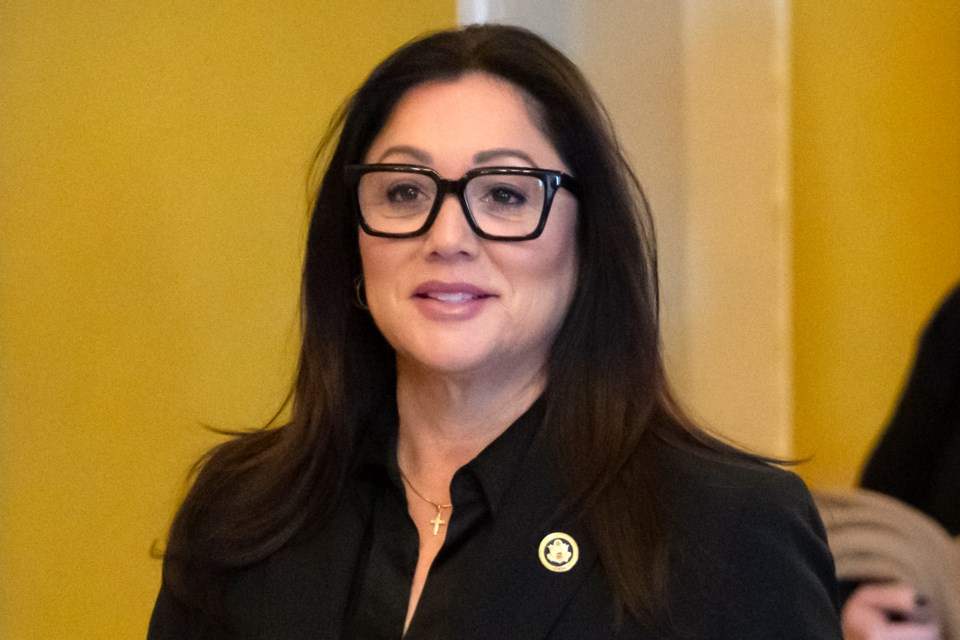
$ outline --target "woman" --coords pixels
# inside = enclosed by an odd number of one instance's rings
[[[659,348],[655,254],[646,204],[595,97],[575,66],[549,45],[523,29],[479,26],[442,32],[407,45],[381,64],[353,96],[327,140],[329,155],[311,222],[303,281],[303,342],[289,425],[237,437],[209,453],[172,527],[150,638],[336,638],[839,638],[831,558],[809,496],[799,479],[719,443],[683,419],[668,393]]]
[[[930,517],[950,536],[960,536],[960,285],[954,285],[928,321],[922,333],[909,377],[890,420],[864,466],[860,481],[862,487],[897,499]],[[847,640],[883,640],[909,637],[913,640],[941,637],[940,626],[947,632],[958,623],[950,617],[949,593],[929,592],[918,594],[914,585],[890,581],[890,576],[859,576],[841,582],[841,595],[848,595],[843,604],[843,627]],[[943,614],[943,620],[931,619],[928,596]],[[945,584],[955,583],[946,564],[940,566]],[[896,564],[906,570],[914,570],[915,565],[905,561],[912,553]],[[884,537],[874,533],[870,540],[874,545]],[[868,549],[858,555],[869,557]]]
[[[938,522],[951,536],[960,536],[960,283],[947,294],[925,326],[917,350],[911,372],[893,415],[864,466],[860,483],[862,487],[897,498],[923,512]]]

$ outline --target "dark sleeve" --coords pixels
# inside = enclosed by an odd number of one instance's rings
[[[924,330],[910,376],[894,413],[879,442],[867,461],[861,477],[861,486],[895,497],[923,511],[932,481],[937,473],[949,441],[954,438],[960,412],[960,287],[956,287],[945,300]]]
[[[806,486],[793,474],[778,472],[760,484],[747,496],[739,517],[726,537],[726,575],[720,582],[719,624],[709,637],[717,639],[760,640],[842,640],[837,601],[837,587],[833,559],[828,547],[823,526]]]

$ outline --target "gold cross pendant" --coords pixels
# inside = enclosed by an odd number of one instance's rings
[[[447,523],[442,519],[442,510],[440,506],[438,506],[438,511],[436,517],[429,522],[434,525],[433,531],[433,535],[438,535],[439,527]]]

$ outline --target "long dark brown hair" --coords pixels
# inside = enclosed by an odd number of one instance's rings
[[[545,402],[558,462],[569,469],[569,495],[581,505],[620,610],[636,615],[658,614],[669,579],[670,559],[678,538],[662,506],[665,496],[657,448],[667,443],[717,451],[727,448],[691,425],[676,408],[667,387],[659,343],[656,253],[652,224],[644,195],[620,150],[605,112],[578,68],[544,40],[523,29],[488,24],[435,33],[404,46],[379,65],[342,109],[324,139],[322,177],[310,224],[301,291],[302,343],[288,424],[239,435],[210,451],[199,464],[197,477],[171,528],[164,565],[164,580],[171,593],[186,605],[212,616],[218,610],[221,585],[228,574],[273,554],[301,531],[329,516],[345,488],[359,435],[395,391],[395,355],[366,312],[355,304],[355,281],[360,272],[357,223],[352,214],[343,166],[361,161],[400,98],[413,87],[428,81],[454,79],[468,72],[483,72],[511,82],[533,100],[538,122],[579,184],[579,259],[576,291],[549,358]]]

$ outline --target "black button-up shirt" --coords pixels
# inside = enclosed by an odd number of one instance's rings
[[[433,562],[408,631],[402,634],[419,548],[418,531],[409,514],[396,456],[397,416],[394,412],[373,428],[364,441],[357,472],[361,491],[371,501],[372,513],[365,534],[362,554],[350,594],[344,638],[405,640],[436,638],[463,576],[472,569],[465,560],[483,546],[506,493],[543,417],[542,402],[537,402],[473,460],[455,473],[451,483],[452,512],[448,516],[445,542]]]

